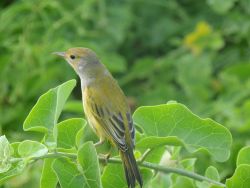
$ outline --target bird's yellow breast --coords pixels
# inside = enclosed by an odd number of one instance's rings
[[[99,123],[94,115],[92,110],[91,107],[89,96],[88,88],[86,88],[82,91],[83,97],[82,95],[83,99],[83,106],[86,117],[89,124],[92,129],[101,140],[103,140],[105,137],[104,131],[100,124]]]

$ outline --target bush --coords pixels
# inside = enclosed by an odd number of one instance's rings
[[[210,178],[225,183],[229,186],[240,187],[233,182],[237,180],[242,171],[247,174],[247,162],[241,162],[241,155],[246,157],[248,150],[249,134],[250,85],[249,78],[250,67],[249,62],[249,32],[250,28],[249,19],[250,10],[249,2],[245,0],[209,1],[163,1],[143,1],[139,0],[125,1],[107,0],[103,1],[87,0],[83,1],[77,0],[73,2],[65,1],[37,1],[26,0],[24,1],[0,1],[0,8],[0,80],[0,119],[1,135],[6,135],[12,146],[18,148],[18,144],[12,142],[20,142],[24,140],[33,140],[43,144],[50,153],[51,146],[43,140],[45,132],[22,132],[22,123],[38,97],[48,89],[76,76],[66,63],[57,61],[51,53],[67,49],[74,46],[83,46],[92,48],[116,78],[128,97],[131,106],[135,114],[147,107],[137,107],[149,105],[162,105],[172,100],[178,101],[177,106],[184,104],[200,117],[209,117],[222,124],[232,133],[233,141],[230,150],[230,158],[222,163],[210,152],[196,152],[189,148],[185,140],[177,141],[179,147],[167,146],[167,154],[162,158],[171,155],[171,165],[178,168],[185,163],[185,168],[193,170],[199,174],[207,174]],[[27,165],[22,175],[8,181],[3,187],[36,187],[40,177],[41,162],[37,162],[33,166]],[[82,105],[80,101],[79,83],[64,108],[63,113],[60,117],[60,122],[70,118],[82,117]],[[186,178],[179,180],[180,176],[158,174],[149,180],[152,186],[161,182],[163,187],[171,181],[177,182],[171,187],[183,187],[180,182],[185,182],[192,187],[205,185],[192,184]],[[145,151],[138,148],[138,160]],[[8,169],[10,164],[5,161],[2,169]],[[88,134],[84,133],[86,141],[90,140]],[[138,132],[137,139],[139,145],[141,136]],[[146,137],[157,136],[148,134],[144,133]],[[11,153],[11,158],[19,158]],[[2,137],[4,144],[7,141]],[[17,163],[11,164],[13,168]],[[92,147],[90,143],[86,147]],[[218,169],[218,174],[214,168]],[[231,180],[226,180],[233,176]]]

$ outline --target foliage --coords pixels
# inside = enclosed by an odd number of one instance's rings
[[[41,96],[30,112],[25,121],[23,127],[24,131],[37,131],[43,133],[43,138],[41,142],[27,140],[17,143],[10,144],[4,135],[0,137],[1,153],[0,159],[1,163],[0,170],[1,174],[0,178],[0,182],[3,183],[10,178],[18,175],[30,165],[40,159],[44,159],[43,168],[40,180],[40,188],[47,187],[55,188],[58,182],[62,188],[85,187],[93,188],[102,187],[126,187],[126,183],[123,172],[121,161],[115,158],[107,159],[99,156],[94,146],[92,141],[87,141],[79,142],[78,134],[88,134],[85,128],[87,128],[85,121],[81,119],[72,118],[58,123],[57,121],[62,111],[63,106],[69,95],[75,85],[75,80],[70,80],[50,90]],[[174,174],[168,174],[171,187],[189,186],[194,187],[199,187],[224,186],[220,181],[218,170],[212,166],[208,166],[204,177],[193,173],[195,160],[178,155],[180,161],[180,165],[175,165],[171,168],[166,167],[164,163],[171,161],[173,158],[166,159],[162,165],[161,159],[164,155],[171,153],[170,146],[184,146],[188,152],[193,152],[197,153],[206,151],[217,161],[222,162],[228,160],[232,140],[230,132],[224,127],[210,119],[202,119],[195,115],[183,105],[175,102],[171,102],[164,105],[141,107],[136,110],[133,117],[141,131],[137,133],[137,140],[136,151],[139,165],[143,167],[141,170],[144,181],[144,186],[149,187],[153,184],[151,180],[153,177],[161,180],[161,176],[154,176],[151,170],[156,170],[161,172],[172,172],[184,176],[177,176]],[[242,183],[239,179],[249,177],[241,172],[250,171],[250,164],[247,158],[250,154],[249,148],[243,148],[239,154],[237,162],[238,166],[233,177],[227,180],[227,184],[230,188]],[[116,162],[113,164],[103,165],[102,173],[99,165],[99,161],[106,161],[109,163]],[[194,180],[205,181],[196,184]],[[244,186],[249,186],[249,184],[244,184]]]
[[[60,83],[76,76],[66,63],[55,58],[51,52],[65,50],[73,46],[86,46],[96,51],[101,60],[115,76],[126,94],[133,111],[138,130],[137,135],[137,149],[135,153],[139,159],[148,148],[154,148],[145,161],[163,164],[193,171],[225,183],[230,187],[239,187],[241,182],[236,183],[243,171],[248,175],[248,149],[240,149],[249,144],[250,110],[250,83],[249,79],[250,65],[249,40],[250,24],[249,20],[250,10],[250,0],[230,0],[184,1],[178,0],[172,1],[160,0],[156,1],[142,0],[119,1],[115,0],[80,0],[70,1],[30,0],[12,1],[2,0],[0,4],[0,102],[0,133],[9,139],[1,136],[0,171],[7,171],[0,174],[1,182],[5,181],[4,187],[37,187],[38,181],[43,187],[56,186],[58,178],[51,167],[55,160],[45,158],[43,166],[40,162],[28,165],[35,156],[22,154],[25,160],[9,164],[9,158],[20,158],[18,151],[19,145],[28,145],[39,157],[50,154],[55,147],[62,152],[77,153],[82,144],[95,138],[85,124],[85,120],[78,118],[83,116],[79,83],[67,102],[62,100],[58,104],[55,99],[63,93],[67,96],[71,91],[67,89],[68,93],[55,88],[45,94],[53,108],[45,113],[40,107],[37,112],[42,121],[32,119],[28,114],[37,99],[42,93]],[[150,130],[151,124],[138,115],[144,113],[148,114],[159,107],[172,113],[172,109],[177,109],[176,127],[172,130],[175,135],[170,134],[166,129],[162,135]],[[210,187],[206,182],[198,183],[175,174],[170,175],[154,174],[146,169],[141,169],[148,182],[154,187]],[[224,142],[215,133],[201,140],[201,147],[186,139],[196,138],[209,132],[209,127],[216,125],[215,131],[222,131],[226,130],[216,122],[224,125],[231,133],[233,138],[232,147],[228,149],[230,137],[227,133],[223,136]],[[190,135],[185,131],[182,135],[181,128],[189,128],[190,125],[183,121],[180,111],[198,123],[204,124],[204,128]],[[160,132],[164,124],[171,132],[171,126],[174,120],[164,115],[162,122],[158,120]],[[112,174],[112,169],[117,169],[117,174],[123,174],[119,171],[120,165],[111,163],[101,171]],[[225,152],[209,147],[210,139],[212,144],[217,142]],[[110,182],[103,179],[104,173],[101,178],[103,187]],[[71,81],[68,87],[74,87],[75,83]],[[171,100],[177,101],[180,103],[166,103]],[[21,123],[26,118],[23,128],[23,133]],[[40,181],[40,170],[44,170]],[[155,105],[151,107],[139,107],[146,105]],[[83,174],[76,181],[82,181]],[[58,114],[53,116],[55,108]],[[106,150],[102,147],[98,153]],[[209,117],[216,121],[202,118]],[[73,160],[66,160],[71,165]],[[45,126],[41,125],[48,121]],[[66,137],[68,131],[70,136]],[[190,110],[199,116],[194,115]],[[167,145],[167,150],[163,145]]]

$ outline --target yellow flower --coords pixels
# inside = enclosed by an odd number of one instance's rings
[[[199,43],[201,39],[203,39],[208,36],[212,33],[212,29],[210,25],[207,23],[203,21],[197,24],[195,30],[192,32],[186,35],[184,39],[184,44],[187,48],[191,49],[191,51],[195,54],[199,54],[203,49],[203,45],[202,45]]]

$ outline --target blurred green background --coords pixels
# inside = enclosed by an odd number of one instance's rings
[[[222,177],[230,177],[235,167],[235,158],[239,149],[243,146],[249,144],[250,136],[250,0],[208,0],[204,1],[190,0],[155,0],[76,0],[72,1],[62,0],[22,0],[18,1],[0,0],[0,134],[6,134],[11,141],[19,141],[33,135],[28,135],[22,131],[22,123],[39,96],[50,88],[72,78],[77,78],[73,71],[64,61],[50,54],[55,51],[62,51],[71,47],[80,46],[88,47],[96,51],[102,62],[107,66],[119,83],[128,97],[132,109],[144,105],[153,105],[165,103],[171,99],[182,103],[189,107],[193,112],[202,117],[210,117],[229,128],[233,135],[232,155],[228,162],[221,164],[217,164],[205,154],[198,154],[197,171],[202,173],[206,167],[212,164],[219,168]],[[64,117],[82,116],[81,97],[79,83],[65,109]],[[30,175],[25,175],[17,181],[12,181],[5,187],[31,187],[32,181],[38,183],[40,172],[34,169],[30,169],[29,174],[33,174],[30,181]]]

